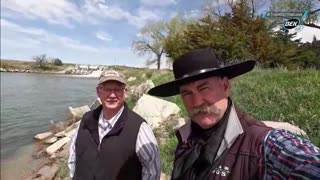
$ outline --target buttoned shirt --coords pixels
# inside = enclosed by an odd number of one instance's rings
[[[142,180],[160,180],[161,169],[160,162],[159,150],[156,139],[151,128],[147,123],[143,122],[140,127],[136,141],[136,153],[141,163],[142,167]],[[108,120],[104,118],[102,110],[99,117],[98,127],[100,144],[103,138],[114,126],[118,120],[124,109],[124,105],[112,118]],[[76,160],[75,148],[75,144],[77,137],[77,132],[73,136],[71,142],[69,153],[68,165],[70,178],[74,176]],[[146,144],[152,144],[155,146],[146,146]]]

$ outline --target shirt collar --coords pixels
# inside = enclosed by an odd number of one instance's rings
[[[232,147],[231,146],[234,142],[238,136],[244,132],[241,124],[234,106],[233,104],[230,111],[230,113],[226,129],[224,136],[224,139],[228,148]]]
[[[224,149],[225,147],[230,148],[238,136],[243,133],[243,129],[241,124],[234,106],[232,101],[232,105],[229,116],[226,129],[224,136],[224,138],[221,146],[220,149]],[[186,122],[186,124],[179,128],[178,132],[177,130],[178,139],[183,142],[186,142],[191,132],[191,120],[190,120]]]
[[[122,106],[118,112],[111,118],[108,120],[103,117],[103,109],[101,112],[99,118],[99,124],[104,124],[106,123],[111,126],[112,129],[118,120],[124,109],[124,106]]]

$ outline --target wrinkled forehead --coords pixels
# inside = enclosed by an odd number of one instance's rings
[[[184,84],[179,87],[180,93],[183,89],[184,90],[192,88],[197,88],[204,85],[209,85],[209,84],[211,85],[216,84],[221,81],[222,78],[217,76],[213,76],[215,77],[211,77],[203,79],[197,80]]]

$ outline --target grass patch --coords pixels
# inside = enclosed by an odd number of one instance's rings
[[[69,177],[69,170],[67,164],[67,160],[62,160],[64,159],[60,160],[59,159],[58,165],[59,169],[55,177],[56,180],[61,179],[66,179],[64,178]]]
[[[173,168],[174,154],[177,143],[177,140],[175,136],[170,136],[166,144],[160,145],[160,154],[161,166],[162,172],[163,172],[168,175],[172,175],[171,174]]]
[[[0,67],[4,69],[10,69],[27,70],[33,70],[50,71],[60,71],[64,70],[64,66],[56,66],[51,63],[47,63],[45,67],[43,69],[39,69],[34,61],[23,61],[9,60],[5,60],[1,59]]]
[[[239,108],[245,112],[250,114],[261,120],[268,120],[289,122],[298,126],[306,132],[312,142],[318,146],[320,145],[320,97],[320,72],[315,70],[293,71],[271,70],[260,70],[258,69],[231,81],[232,88],[231,96]]]

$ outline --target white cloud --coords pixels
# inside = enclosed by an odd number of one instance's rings
[[[184,16],[186,19],[196,19],[201,17],[202,16],[202,12],[199,10],[192,10],[187,13],[185,13]]]
[[[87,45],[83,44],[80,42],[67,37],[62,36],[51,33],[43,29],[37,28],[27,27],[23,27],[17,24],[15,24],[4,19],[1,19],[1,42],[3,39],[10,42],[16,41],[16,44],[19,44],[20,46],[24,44],[25,48],[30,48],[31,46],[39,48],[39,47],[52,46],[57,46],[64,47],[69,49],[86,51],[93,52],[98,52],[98,49],[94,47]],[[31,44],[29,43],[31,39],[35,42]]]
[[[140,28],[144,26],[148,21],[158,21],[162,19],[162,13],[160,12],[148,10],[144,8],[139,8],[137,12],[137,16],[131,15],[130,14],[127,18],[129,22],[129,24],[131,24],[138,28]]]
[[[140,0],[140,1],[143,5],[150,6],[162,6],[173,5],[177,4],[177,0]]]
[[[112,40],[112,36],[111,35],[107,33],[102,31],[98,31],[97,33],[96,31],[96,38],[97,38],[104,41],[111,41]]]
[[[40,28],[35,28],[28,26],[21,26],[2,18],[0,22],[1,26],[1,58],[8,59],[25,60],[29,60],[36,55],[45,53],[50,57],[57,57],[63,60],[63,62],[69,62],[83,64],[114,64],[131,66],[140,67],[144,66],[145,59],[134,54],[130,47],[112,48],[107,48],[103,46],[92,46],[74,39],[56,34]]]
[[[1,10],[2,8],[2,15],[3,17],[19,19],[23,18],[31,20],[43,20],[51,24],[60,24],[70,28],[72,28],[75,26],[74,22],[85,24],[85,23],[94,24],[100,24],[108,22],[108,20],[115,20],[120,21],[124,20],[135,27],[140,28],[148,21],[160,20],[163,15],[160,11],[154,11],[148,10],[144,8],[139,8],[131,13],[131,12],[120,7],[115,4],[109,5],[103,0],[85,0],[79,1],[78,5],[72,1],[68,0],[26,0],[22,1],[14,0],[3,0]],[[163,3],[169,2],[168,0]]]
[[[140,28],[144,26],[148,21],[156,21],[160,20],[163,15],[163,13],[159,11],[153,11],[142,8],[141,7],[134,11],[136,13],[131,13],[115,5],[107,5],[104,1],[88,0],[84,3],[83,9],[85,12],[85,14],[87,14],[91,17],[95,17],[97,21],[101,21],[104,19],[120,20],[124,20],[128,22],[130,24],[138,28]]]
[[[16,0],[3,0],[1,4],[5,14],[7,13],[12,14],[16,13],[18,14],[22,14],[24,18],[31,19],[31,20],[38,19],[46,20],[50,24],[60,24],[64,25],[68,27],[73,27],[71,20],[79,22],[83,21],[84,16],[81,13],[76,5],[67,0],[26,0],[22,1]]]
[[[113,6],[109,6],[103,1],[90,0],[86,0],[84,3],[84,5],[82,7],[83,11],[90,16],[92,16],[100,18],[109,18],[115,20],[120,20],[125,18],[125,17],[130,15],[130,13],[125,11],[119,7]]]

